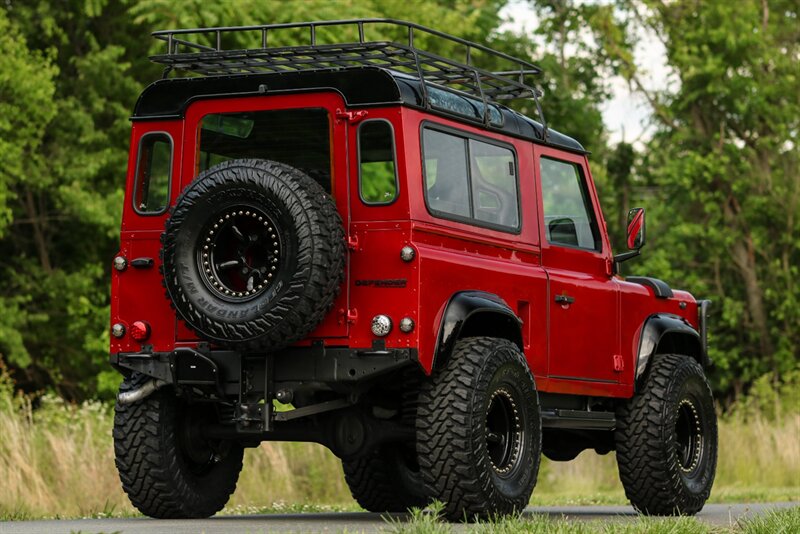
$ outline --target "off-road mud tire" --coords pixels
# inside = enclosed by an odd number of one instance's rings
[[[431,501],[426,492],[417,466],[410,465],[406,452],[401,449],[402,445],[390,444],[376,447],[360,457],[342,461],[345,478],[353,497],[362,508],[374,513],[395,512],[404,512],[412,508],[425,508]]]
[[[469,520],[518,512],[527,505],[537,479],[541,453],[541,418],[536,387],[525,359],[517,346],[508,340],[486,337],[459,339],[450,358],[421,388],[417,419],[417,450],[421,473],[431,496],[445,504],[443,515],[450,520]],[[496,401],[503,404],[509,416],[509,429],[520,432],[501,442],[515,444],[497,465],[490,451],[489,439],[493,440],[493,447],[497,447],[497,432],[490,431],[489,414],[493,412]]]
[[[187,456],[181,440],[183,416],[179,399],[169,390],[161,389],[141,401],[126,405],[116,404],[113,432],[115,459],[123,489],[134,506],[142,513],[153,518],[168,519],[210,517],[223,508],[235,488],[242,465],[243,447],[230,441],[221,446],[216,458],[203,465],[194,462]],[[149,378],[142,375],[134,375],[122,383],[120,391],[129,391],[143,385]]]
[[[241,350],[273,350],[285,347],[307,336],[323,319],[333,305],[344,276],[345,251],[343,226],[331,196],[314,180],[300,170],[278,162],[254,159],[241,159],[221,163],[200,174],[178,199],[162,235],[162,271],[167,295],[179,315],[191,329],[204,339]],[[246,241],[251,238],[265,239],[276,264],[260,266],[257,282],[238,291],[252,290],[254,294],[225,293],[232,285],[213,285],[222,282],[221,265],[203,255],[219,250],[219,246],[232,247],[233,237],[223,238],[223,229],[227,224],[235,228],[234,217],[240,217],[240,224],[257,224],[253,233],[245,236],[237,229],[235,235],[249,246],[259,241]],[[263,289],[256,290],[255,284],[263,284]]]
[[[618,408],[615,435],[619,473],[627,497],[635,508],[643,513],[653,515],[691,515],[700,511],[709,497],[715,474],[717,458],[717,422],[712,393],[702,368],[695,360],[688,356],[673,354],[655,355],[642,389],[631,399]],[[682,440],[676,425],[687,423],[695,433]],[[692,445],[687,449],[682,443]]]

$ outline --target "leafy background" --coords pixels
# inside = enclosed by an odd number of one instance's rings
[[[581,140],[592,153],[592,167],[614,243],[620,243],[626,208],[644,204],[648,209],[649,243],[642,258],[626,263],[626,273],[657,276],[715,302],[710,323],[712,355],[718,366],[711,378],[720,397],[727,404],[756,385],[769,388],[798,376],[798,347],[800,343],[800,292],[797,281],[800,262],[800,179],[798,165],[800,25],[796,0],[692,1],[619,0],[606,2],[531,0],[540,24],[528,34],[503,29],[503,0],[220,1],[184,0],[6,0],[0,7],[0,357],[12,370],[18,388],[28,391],[52,390],[68,400],[112,397],[119,379],[107,364],[110,264],[117,247],[130,127],[128,118],[140,90],[162,73],[146,57],[158,49],[148,33],[156,29],[377,16],[407,19],[534,60],[543,67],[544,109],[550,125]],[[611,143],[600,112],[619,76],[650,104],[653,136],[643,141]],[[635,63],[634,47],[643,32],[663,42],[668,66],[677,82],[659,91],[647,90],[642,66]],[[530,104],[520,103],[520,110],[536,116]]]

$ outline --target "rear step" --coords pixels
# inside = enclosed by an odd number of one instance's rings
[[[546,428],[557,428],[590,430],[614,430],[616,425],[615,412],[588,411],[561,409],[556,408],[554,409],[543,409],[541,413],[542,419],[542,426]]]

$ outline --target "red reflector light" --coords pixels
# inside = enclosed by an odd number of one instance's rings
[[[135,340],[141,342],[146,340],[150,335],[151,330],[149,324],[143,321],[135,321],[130,327],[129,332],[131,337]]]

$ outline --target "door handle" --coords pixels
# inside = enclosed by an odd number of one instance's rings
[[[565,294],[555,295],[555,302],[559,304],[564,304],[568,305],[574,303],[575,299],[574,297]]]
[[[139,258],[133,259],[130,263],[133,268],[140,269],[151,268],[154,264],[153,258],[145,257],[141,257]]]

